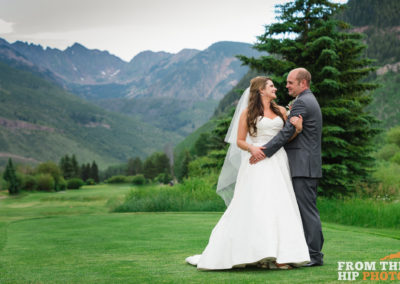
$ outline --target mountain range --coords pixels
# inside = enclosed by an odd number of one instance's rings
[[[184,49],[176,54],[161,52],[144,51],[135,56],[130,62],[126,62],[111,54],[106,51],[90,50],[80,44],[76,43],[63,51],[18,41],[11,44],[4,40],[0,40],[0,58],[10,54],[11,49],[14,53],[12,58],[21,65],[25,64],[36,68],[65,89],[106,109],[138,118],[158,127],[175,133],[179,139],[187,135],[204,123],[210,118],[218,102],[240,79],[249,70],[234,56],[241,54],[248,56],[256,56],[260,54],[252,49],[250,44],[234,42],[218,42],[204,50]],[[8,52],[1,51],[8,47]]]
[[[249,70],[236,59],[236,54],[257,55],[247,43],[219,42],[204,50],[185,49],[176,54],[161,52],[144,51],[133,58],[129,63],[105,51],[91,50],[77,43],[63,51],[21,42],[10,43],[0,38],[0,99],[1,103],[0,128],[0,166],[10,156],[16,157],[21,161],[30,161],[34,163],[46,160],[56,160],[64,154],[75,153],[85,162],[95,159],[103,168],[108,165],[126,161],[130,157],[137,156],[144,157],[156,150],[161,150],[167,145],[175,145],[187,135],[208,120],[218,102],[237,82]]]

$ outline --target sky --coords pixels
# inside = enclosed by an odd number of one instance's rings
[[[289,2],[289,0],[0,0],[0,37],[12,43],[18,40],[63,50],[77,42],[91,49],[106,50],[126,61],[130,61],[135,55],[144,50],[161,51],[176,53],[185,48],[204,50],[212,44],[219,41],[229,41],[246,42],[252,44],[256,42],[256,36],[263,34],[265,25],[276,22],[275,5]],[[343,3],[347,0],[334,0],[333,2]]]

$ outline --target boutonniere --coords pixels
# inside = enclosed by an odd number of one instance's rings
[[[296,99],[294,99],[290,101],[286,107],[287,112],[287,116],[291,115],[290,114],[290,112],[292,108],[293,104],[295,100]]]

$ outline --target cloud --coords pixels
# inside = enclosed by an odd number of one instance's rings
[[[8,34],[13,32],[13,27],[14,23],[4,21],[3,19],[0,19],[0,34]]]

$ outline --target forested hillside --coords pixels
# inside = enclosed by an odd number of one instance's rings
[[[131,157],[137,156],[144,157],[162,147],[167,143],[175,141],[170,134],[130,117],[108,112],[83,100],[53,84],[29,72],[16,69],[0,62],[0,160],[3,166],[8,157],[13,157],[17,162],[32,163],[49,160],[58,161],[65,154],[75,153],[81,162],[89,162],[96,160],[102,169],[108,165],[125,161]]]

